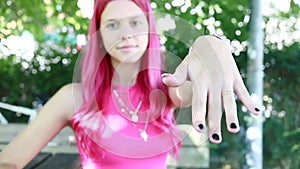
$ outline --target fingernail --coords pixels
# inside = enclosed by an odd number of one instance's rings
[[[166,80],[163,78],[162,77],[162,81],[165,85],[166,84]]]
[[[238,128],[237,127],[235,123],[231,123],[230,126],[230,128],[234,129]]]
[[[215,34],[211,35],[219,39],[221,39],[221,37],[219,35]]]
[[[164,74],[161,74],[162,79],[163,78],[171,75],[167,73],[162,73]]]
[[[261,109],[255,108],[255,111],[259,112],[260,110]]]
[[[215,140],[219,140],[220,139],[218,133],[217,135],[216,133],[212,135],[212,138]]]
[[[203,130],[204,129],[204,125],[203,124],[199,124],[198,126],[200,130]]]

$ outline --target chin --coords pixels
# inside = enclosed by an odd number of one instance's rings
[[[141,59],[141,57],[137,58],[128,58],[122,61],[122,63],[133,64],[139,62]]]
[[[126,63],[135,63],[139,61],[140,61],[143,56],[143,53],[137,52],[139,53],[135,53],[131,54],[128,58],[128,56],[124,58],[123,62]]]

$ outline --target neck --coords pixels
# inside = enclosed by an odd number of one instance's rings
[[[113,65],[115,72],[113,76],[112,83],[115,85],[123,86],[127,86],[135,84],[137,76],[140,70],[140,60],[139,62],[131,63],[127,63],[113,64]]]

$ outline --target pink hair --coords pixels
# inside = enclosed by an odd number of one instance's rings
[[[106,99],[111,96],[111,91],[110,89],[112,81],[113,71],[109,55],[102,45],[102,39],[99,32],[101,19],[101,15],[106,6],[111,0],[96,0],[94,8],[94,14],[90,22],[89,37],[89,42],[85,49],[85,53],[82,62],[83,60],[81,79],[83,94],[83,104],[79,111],[89,113],[97,112],[104,109],[105,105]],[[150,105],[151,106],[150,110],[160,111],[161,114],[156,124],[161,128],[166,131],[175,124],[174,116],[170,115],[171,103],[166,86],[161,82],[162,65],[164,65],[160,52],[160,45],[155,23],[155,17],[151,8],[148,0],[131,0],[134,2],[143,10],[147,17],[149,25],[149,37],[147,50],[144,54],[141,66],[143,70],[138,74],[136,83],[143,92],[145,92],[144,98],[146,99],[142,104],[147,104],[146,107]],[[163,97],[159,94],[150,99],[149,98],[151,91],[155,90],[158,89],[165,95]],[[155,102],[150,104],[150,100]],[[166,105],[158,105],[164,103]],[[174,146],[178,148],[178,144]]]

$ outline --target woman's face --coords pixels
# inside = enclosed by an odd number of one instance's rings
[[[102,38],[103,43],[106,50],[111,56],[112,63],[116,66],[121,63],[135,63],[140,60],[144,53],[147,47],[148,43],[148,22],[146,16],[142,10],[132,1],[128,0],[115,0],[108,3],[101,16],[100,31]]]

